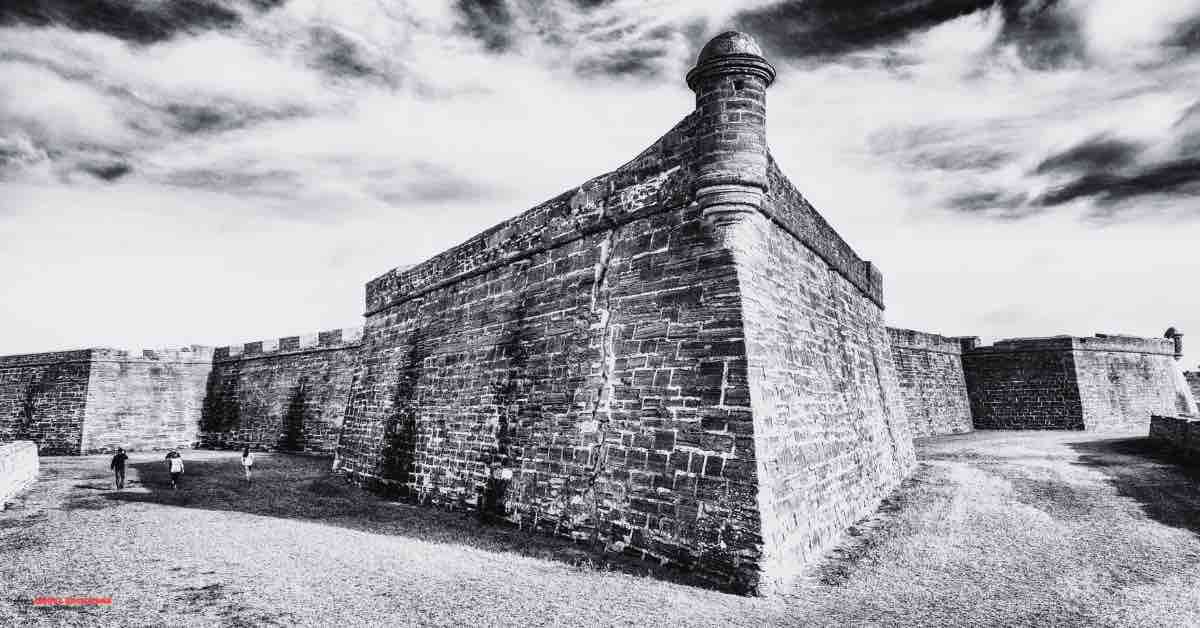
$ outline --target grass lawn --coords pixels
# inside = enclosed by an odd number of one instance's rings
[[[685,585],[686,575],[662,571],[648,577],[649,564],[597,558],[566,542],[527,536],[510,528],[482,524],[473,517],[388,502],[329,478],[327,459],[257,453],[255,483],[245,487],[236,452],[186,451],[184,485],[172,491],[159,454],[132,454],[126,490],[113,491],[105,456],[43,458],[40,481],[0,515],[0,626],[14,625],[477,626],[625,625],[648,626],[1009,626],[1013,625],[1200,626],[1200,471],[1174,465],[1141,440],[1076,433],[982,432],[922,441],[919,471],[874,517],[852,529],[844,542],[787,593],[768,598],[745,598]],[[111,607],[33,607],[35,596],[112,596]]]

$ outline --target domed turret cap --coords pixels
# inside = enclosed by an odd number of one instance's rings
[[[698,57],[696,66],[687,74],[687,84],[695,90],[695,82],[706,76],[736,73],[752,73],[761,75],[768,85],[774,81],[776,71],[763,57],[762,49],[750,35],[735,31],[729,31],[716,36],[704,46]]]
[[[713,58],[730,55],[753,55],[761,58],[763,54],[761,49],[753,38],[747,34],[736,31],[728,31],[715,37],[707,43],[701,51],[697,60],[698,66]]]

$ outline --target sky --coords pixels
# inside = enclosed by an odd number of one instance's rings
[[[1137,3],[1124,0],[826,0],[719,2],[652,0],[365,1],[277,0],[4,0],[0,13],[0,355],[92,346],[145,347],[230,344],[361,324],[364,283],[394,267],[418,262],[633,158],[692,110],[694,99],[683,78],[708,38],[734,28],[754,35],[779,73],[768,95],[768,142],[783,171],[856,251],[882,269],[888,325],[985,339],[1103,332],[1158,336],[1169,326],[1200,341],[1200,0]]]

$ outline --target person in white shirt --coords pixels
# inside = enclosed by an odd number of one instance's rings
[[[170,475],[173,490],[178,488],[180,478],[184,471],[184,467],[181,456],[178,452],[171,450],[166,456],[166,460],[168,464],[168,468]]]
[[[243,467],[247,484],[251,483],[251,470],[254,463],[254,457],[250,450],[249,446],[245,446],[243,450],[241,463]]]

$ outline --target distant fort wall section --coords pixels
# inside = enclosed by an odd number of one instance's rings
[[[88,385],[92,366],[92,350],[80,350],[6,356],[0,357],[0,441],[35,441],[43,454],[76,454],[80,451],[86,407]]]
[[[962,354],[974,424],[977,429],[1080,429],[1104,431],[1148,430],[1151,414],[1173,414],[1187,409],[1190,393],[1177,375],[1176,349],[1172,340],[1098,334],[1094,337],[1063,336],[1001,340],[990,346],[972,346]]]
[[[120,446],[128,450],[143,450],[191,447],[196,441],[205,384],[211,369],[212,348],[194,345],[183,349],[155,349],[131,350],[96,348],[91,350],[91,364],[80,448],[81,452],[113,451]]]
[[[973,428],[972,416],[963,367],[961,342],[957,339],[926,332],[889,327],[888,332],[892,356],[898,375],[909,423],[914,437],[923,437],[971,432]]]
[[[273,449],[331,455],[335,451],[358,358],[362,328],[354,327],[215,348],[212,369],[205,386],[202,414],[199,424],[199,439],[201,447]]]

